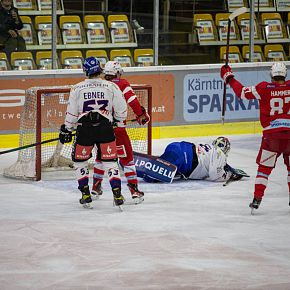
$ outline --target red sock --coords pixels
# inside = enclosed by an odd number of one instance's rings
[[[269,175],[270,175],[273,168],[267,167],[260,165],[259,165],[256,177],[255,184],[254,197],[258,199],[262,199],[263,195],[264,197],[264,192],[267,186],[268,180]]]

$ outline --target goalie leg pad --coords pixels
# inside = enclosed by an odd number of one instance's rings
[[[158,157],[140,153],[134,152],[134,158],[137,174],[137,176],[142,178],[146,181],[153,182],[151,181],[170,183],[172,182],[177,170],[176,166],[166,161],[165,161]]]

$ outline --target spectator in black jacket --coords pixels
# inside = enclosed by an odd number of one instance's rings
[[[0,50],[5,51],[9,59],[11,52],[16,51],[22,51],[26,50],[25,40],[19,35],[18,30],[21,30],[23,28],[23,24],[18,14],[18,9],[13,6],[12,1],[14,0],[1,0],[0,11]]]

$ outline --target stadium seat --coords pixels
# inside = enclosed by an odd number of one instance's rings
[[[36,44],[36,36],[34,28],[32,22],[31,18],[28,16],[20,16],[21,19],[23,23],[23,28],[17,32],[21,35],[25,41],[26,45],[32,45]]]
[[[80,17],[76,15],[61,15],[59,21],[59,26],[62,33],[62,36],[63,44],[81,44],[86,43],[85,38],[85,36],[83,28]]]
[[[46,45],[51,44],[51,38],[52,24],[52,20],[51,16],[36,16],[35,19],[35,28],[37,32],[37,37],[39,45]],[[62,43],[61,42],[61,40],[59,31],[59,27],[57,27],[58,35],[58,44]]]
[[[238,8],[243,7],[248,7],[248,1],[246,0],[241,0],[237,1],[227,0],[228,11],[232,12]]]
[[[268,61],[287,61],[285,51],[282,45],[280,44],[267,44],[269,45],[265,45],[264,50],[264,54],[267,62]]]
[[[102,68],[104,68],[104,67],[106,63],[109,59],[108,58],[107,52],[104,50],[87,50],[86,53],[86,58],[91,56],[96,57],[99,61]]]
[[[242,56],[241,54],[238,46],[229,46],[229,52],[228,59],[229,63],[236,63],[243,62]],[[226,46],[222,46],[221,48],[220,46],[220,60],[221,62],[225,62],[226,48]]]
[[[43,70],[48,69],[52,69],[52,52],[50,51],[37,51],[36,54],[36,62],[37,68]],[[59,68],[59,62],[57,58],[57,67],[55,68]]]
[[[85,27],[88,43],[88,44],[101,43],[105,43],[110,42],[110,39],[108,30],[104,17],[101,15],[86,15],[84,18],[84,29]]]
[[[11,65],[13,70],[32,70],[36,69],[36,66],[33,57],[32,53],[27,51],[25,52],[20,52],[16,51],[11,53]]]
[[[284,39],[288,36],[286,36],[286,32],[280,13],[272,12],[274,13],[262,13],[261,16],[262,24],[264,28],[265,39],[268,41],[274,40],[279,43],[279,40]]]
[[[114,61],[118,61],[121,65],[121,66],[126,67],[134,66],[132,55],[130,51],[131,50],[125,49],[122,49],[118,50],[111,50],[110,53],[110,60]]]
[[[14,7],[15,7],[21,11],[24,10],[22,11],[37,10],[37,6],[36,1],[38,0],[26,0],[24,1],[13,1],[13,3]]]
[[[68,50],[66,51],[61,51],[61,64],[62,68],[67,69],[82,69],[83,57],[82,52],[78,50]]]
[[[2,52],[0,52],[0,71],[6,71],[11,69],[10,66],[9,62],[7,58],[6,53]]]
[[[135,42],[133,34],[132,29],[129,23],[128,18],[126,15],[108,15],[107,21],[108,23],[108,27],[110,31],[111,39],[112,43],[122,43]]]
[[[152,66],[154,63],[154,53],[153,49],[135,49],[134,52],[134,61],[137,66]]]
[[[230,13],[217,13],[215,17],[215,22],[218,32],[220,41],[225,41],[227,37],[228,19]],[[231,20],[230,36],[230,40],[239,40],[240,38],[238,27],[235,19],[234,18],[232,22]]]
[[[37,0],[38,4],[38,10],[52,10],[52,1],[50,0]],[[57,0],[57,10],[61,10],[63,9],[61,4],[62,4],[60,0]]]
[[[199,43],[209,41],[217,41],[218,39],[217,35],[217,31],[211,14],[194,14],[193,27],[197,32],[197,36]]]
[[[265,60],[265,58],[262,49],[260,45],[254,45],[253,62],[264,62]],[[244,61],[249,61],[249,46],[243,46],[242,50],[242,54]]]
[[[250,13],[246,13],[239,15],[237,19],[237,22],[240,29],[241,37],[242,40],[249,40],[250,34]],[[262,39],[261,33],[259,28],[258,27],[256,18],[255,17],[254,26],[254,38],[257,39]]]

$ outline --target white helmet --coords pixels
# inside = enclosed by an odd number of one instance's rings
[[[217,149],[219,149],[224,152],[225,155],[227,156],[230,150],[230,142],[228,138],[224,137],[220,136],[222,137],[219,137],[213,141],[212,145]]]
[[[103,71],[105,75],[111,75],[113,76],[118,74],[118,72],[121,76],[123,74],[123,70],[122,67],[119,62],[115,61],[108,61],[105,65],[104,69]]]
[[[285,64],[281,62],[274,62],[271,68],[271,76],[272,78],[276,76],[280,76],[285,78],[287,74],[287,69]]]

